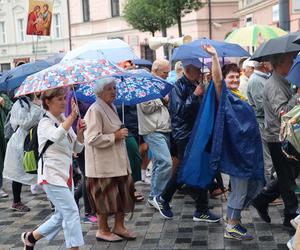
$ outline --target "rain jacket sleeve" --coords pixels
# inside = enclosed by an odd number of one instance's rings
[[[285,94],[285,93],[282,92],[281,89],[274,89],[274,97],[277,97],[272,99],[272,108],[275,115],[276,113],[276,116],[280,121],[281,117],[280,112],[283,111],[286,113],[291,110],[291,109],[297,105],[297,99],[300,98],[300,94],[298,94],[294,95],[291,99],[288,99]]]
[[[34,104],[29,101],[28,104],[23,101],[17,100],[14,104],[11,110],[11,115],[10,122],[13,129],[15,129],[19,127],[26,131],[27,131],[32,127],[37,124],[37,123],[41,118],[43,114],[43,112],[41,108]],[[23,104],[20,103],[23,102]]]
[[[199,102],[199,97],[193,94],[186,97],[186,95],[183,84],[176,84],[171,93],[172,105],[172,113],[179,118],[184,119],[188,118],[195,110],[198,110]]]

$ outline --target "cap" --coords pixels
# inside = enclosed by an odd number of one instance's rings
[[[182,64],[184,68],[185,67],[189,65],[193,65],[195,67],[200,69],[206,65],[204,64],[198,59],[185,59],[187,60],[182,60]]]
[[[246,67],[251,67],[255,68],[259,66],[260,64],[259,62],[252,60],[250,60],[250,57],[248,58],[244,61],[242,65],[242,69],[246,69]]]

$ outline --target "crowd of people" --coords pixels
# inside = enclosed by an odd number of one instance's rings
[[[299,172],[299,161],[288,159],[281,149],[279,138],[281,116],[299,103],[300,90],[294,91],[286,78],[296,53],[289,53],[272,56],[270,62],[258,62],[248,59],[241,62],[241,69],[236,63],[227,63],[221,67],[216,50],[210,44],[202,47],[212,58],[212,67],[206,71],[199,60],[185,60],[176,63],[174,88],[165,97],[126,107],[122,110],[114,105],[116,97],[116,82],[111,76],[96,81],[94,87],[96,102],[91,105],[78,101],[73,91],[66,88],[59,88],[48,90],[40,94],[31,94],[11,101],[4,93],[0,94],[0,198],[6,198],[12,194],[13,198],[11,209],[21,212],[30,212],[30,208],[21,201],[22,185],[30,185],[33,193],[38,189],[43,189],[51,203],[54,212],[51,217],[36,229],[22,234],[22,240],[26,250],[33,249],[37,241],[44,237],[50,241],[63,229],[67,249],[77,249],[84,245],[81,222],[98,224],[96,240],[114,242],[125,240],[136,240],[137,234],[125,226],[125,215],[133,215],[135,203],[145,199],[135,188],[135,182],[145,179],[146,167],[152,164],[150,187],[147,203],[159,212],[164,219],[173,219],[173,213],[170,204],[176,191],[180,190],[189,194],[195,200],[194,222],[218,223],[223,216],[212,212],[209,205],[209,195],[217,195],[227,191],[218,181],[222,177],[220,173],[213,177],[209,186],[202,188],[188,185],[178,181],[183,169],[184,163],[192,143],[197,119],[206,119],[198,114],[211,92],[216,94],[212,96],[218,110],[226,95],[226,103],[231,110],[227,117],[232,118],[230,128],[225,125],[223,129],[238,130],[243,127],[243,132],[238,140],[246,140],[246,135],[252,134],[257,141],[248,145],[252,154],[258,154],[255,159],[262,159],[258,164],[250,159],[232,159],[232,167],[236,171],[227,173],[230,178],[228,189],[227,212],[223,219],[225,225],[224,239],[249,240],[254,238],[242,222],[242,210],[253,205],[264,222],[272,223],[267,206],[281,197],[284,205],[284,226],[298,229],[298,201],[294,190]],[[38,147],[39,153],[44,152],[39,158],[37,175],[25,173],[22,162],[24,151],[22,143],[27,135],[30,128],[37,125]],[[170,62],[162,58],[153,62],[151,71],[153,75],[164,79],[168,78],[171,68]],[[7,141],[4,131],[7,121],[7,117],[13,131],[12,135]],[[11,181],[11,192],[2,190],[3,177]],[[299,249],[295,246],[300,239],[297,235],[287,243],[290,249]],[[74,191],[74,171],[76,167],[80,177],[79,184]],[[79,200],[83,196],[84,214],[81,218],[79,212]],[[111,215],[114,219],[113,228],[109,227],[108,220]],[[124,64],[129,70],[134,66],[131,62]],[[243,118],[229,117],[238,112]],[[43,152],[49,140],[52,144]],[[124,111],[124,123],[120,117]]]

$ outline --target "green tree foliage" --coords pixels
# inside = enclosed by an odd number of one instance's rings
[[[186,14],[190,13],[194,10],[197,10],[203,7],[204,3],[200,0],[161,0],[164,9],[168,9],[169,13],[174,19],[178,25],[178,31],[180,38],[182,35],[182,31],[181,18],[185,16]]]
[[[163,0],[127,0],[124,10],[124,17],[127,22],[132,25],[132,27],[141,31],[146,32],[151,32],[153,36],[156,31],[165,30],[169,27],[172,26],[175,22],[174,18],[170,14],[168,10],[163,6]]]

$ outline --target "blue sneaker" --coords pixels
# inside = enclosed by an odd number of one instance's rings
[[[159,211],[162,216],[167,219],[172,219],[173,217],[173,213],[170,207],[168,202],[163,201],[161,197],[159,196],[155,196],[153,200],[153,201],[155,205],[154,205]]]
[[[215,215],[209,211],[208,211],[205,213],[200,212],[196,210],[193,217],[193,221],[198,222],[207,222],[214,223],[219,222],[221,218],[220,217],[220,216]]]
[[[253,236],[252,235],[248,233],[246,228],[239,224],[238,224],[233,227],[234,228],[229,229],[228,227],[225,228],[224,237],[226,239],[246,240],[252,240],[253,238]]]

